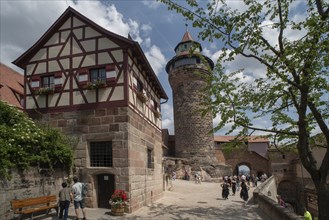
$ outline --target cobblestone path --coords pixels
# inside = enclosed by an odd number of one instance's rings
[[[196,184],[192,181],[177,180],[173,182],[173,190],[164,192],[164,197],[153,203],[152,205],[144,207],[131,214],[126,214],[122,217],[110,216],[110,209],[87,209],[87,219],[90,220],[126,219],[149,219],[162,220],[203,219],[212,220],[212,219],[235,220],[254,220],[265,219],[257,207],[257,205],[249,204],[245,205],[243,201],[239,196],[239,192],[237,192],[235,196],[231,196],[232,192],[230,190],[230,195],[228,200],[221,199],[221,188],[219,183],[212,183],[202,182],[202,184]],[[74,213],[73,206],[70,206],[69,219],[74,219]],[[40,220],[42,219],[57,220],[58,218],[54,216],[49,218],[40,217],[42,218],[34,218]],[[248,193],[251,198],[253,189],[252,187]]]

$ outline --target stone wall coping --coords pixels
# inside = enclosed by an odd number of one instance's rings
[[[268,218],[268,219],[273,220],[279,219],[282,220],[301,220],[305,218],[303,217],[298,215],[290,210],[290,209],[282,207],[274,200],[265,194],[267,194],[266,188],[267,189],[271,188],[270,187],[269,185],[274,183],[275,185],[275,178],[276,177],[272,176],[271,177],[261,184],[254,190],[253,195],[253,201],[257,203],[259,207]]]

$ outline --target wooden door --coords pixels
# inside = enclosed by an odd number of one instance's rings
[[[114,175],[110,174],[101,174],[97,176],[98,182],[97,195],[98,193],[98,208],[110,208],[109,202],[110,198],[114,191],[114,185],[115,187],[114,180]]]

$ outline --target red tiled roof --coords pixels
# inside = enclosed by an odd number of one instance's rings
[[[0,64],[0,100],[7,102],[9,104],[14,105],[22,109],[21,103],[20,102],[20,98],[23,97],[24,92],[23,83],[24,79],[23,75],[5,65],[1,63]]]
[[[186,31],[181,41],[181,42],[194,41],[194,40],[188,31]]]
[[[269,142],[268,138],[266,138],[259,136],[250,136],[246,137],[247,141],[251,143],[258,143],[265,142]],[[237,137],[235,136],[214,136],[214,141],[217,142],[228,142],[232,141]]]

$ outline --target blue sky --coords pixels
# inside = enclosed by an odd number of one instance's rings
[[[22,0],[0,0],[0,9],[1,15],[0,20],[0,54],[1,62],[10,67],[22,73],[23,71],[10,63],[32,46],[46,31],[65,10],[69,6],[75,9],[98,24],[111,31],[126,37],[130,34],[134,40],[139,42],[150,63],[157,75],[169,98],[168,102],[162,106],[163,124],[163,128],[168,128],[170,133],[174,134],[173,125],[172,94],[165,68],[166,63],[175,55],[174,50],[175,46],[181,41],[186,29],[186,20],[180,15],[167,10],[167,6],[154,0],[148,0],[144,1],[140,0],[92,1],[78,1],[64,0],[60,1]],[[201,41],[204,50],[214,54],[219,48]],[[196,41],[198,31],[189,25],[189,31]]]
[[[154,0],[108,0],[104,1],[94,0],[90,1],[86,0],[80,1],[74,0],[0,0],[0,61],[10,67],[20,72],[24,72],[10,63],[17,58],[34,44],[69,6],[75,9],[87,17],[108,30],[126,37],[130,34],[134,40],[139,42],[145,54],[158,77],[169,98],[168,102],[161,106],[162,110],[163,128],[168,128],[171,135],[174,133],[173,124],[172,94],[168,80],[168,76],[165,70],[165,66],[170,59],[174,56],[174,48],[181,40],[186,29],[185,24],[189,24],[189,31],[195,40],[200,42],[203,48],[203,53],[215,62],[221,51],[221,42],[216,41],[212,43],[207,42],[203,42],[197,38],[198,30],[191,27],[191,23],[186,21],[181,15],[173,11],[168,11],[167,6]],[[255,62],[251,60],[247,60],[241,57],[236,57],[235,61],[226,67],[227,71],[235,71],[244,67],[244,72],[241,72],[241,80],[251,82],[256,78],[265,74],[265,68],[260,66]],[[264,30],[265,37],[275,44],[276,38],[275,30]],[[234,9],[243,10],[246,6],[242,4],[242,1],[228,1],[229,5]],[[263,127],[270,127],[271,123],[265,119],[254,122],[255,125]],[[303,34],[288,32],[291,36],[296,39]],[[221,118],[218,115],[213,121],[215,126]],[[295,16],[297,20],[306,16],[297,13]],[[294,8],[300,7],[301,1],[296,1]],[[224,129],[217,134],[224,134],[226,129]],[[272,21],[265,21],[264,24],[270,23]],[[186,1],[180,0],[180,5]]]

